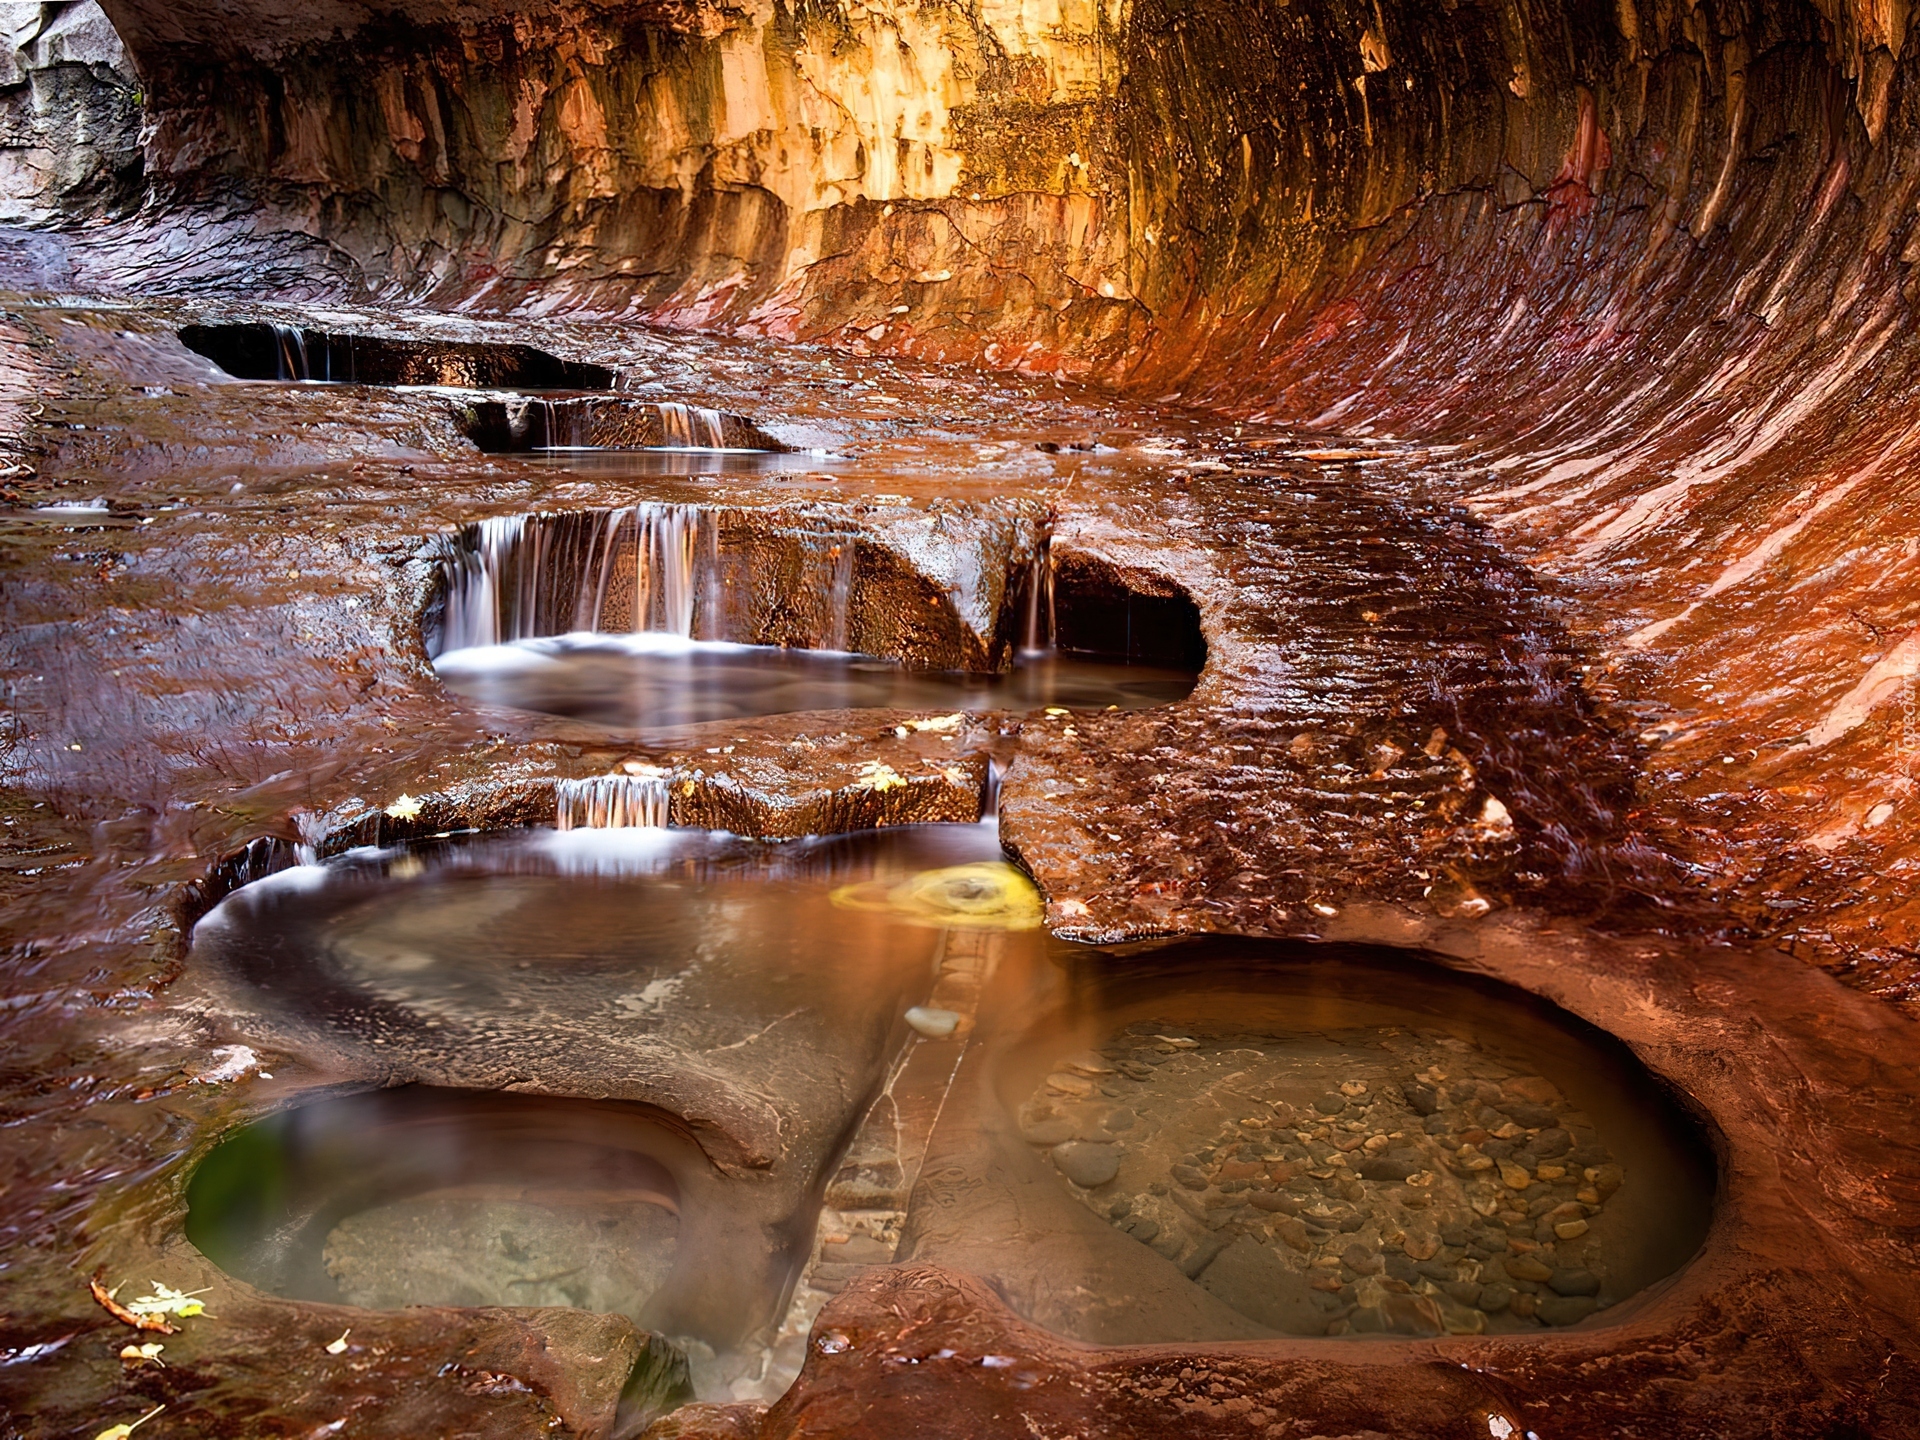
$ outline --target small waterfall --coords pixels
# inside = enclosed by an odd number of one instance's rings
[[[597,448],[594,435],[593,416],[601,402],[596,400],[572,404],[563,407],[548,403],[547,444],[549,448],[560,448],[573,450]]]
[[[525,515],[487,519],[472,527],[454,559],[442,562],[445,579],[445,608],[442,621],[440,649],[449,650],[503,643],[511,627],[510,610],[502,591],[504,577],[520,568],[516,563],[527,522]]]
[[[614,774],[576,780],[561,780],[556,783],[557,828],[562,831],[581,829],[659,828],[668,826],[670,810],[670,782],[665,776]]]
[[[832,543],[827,556],[832,568],[829,595],[829,624],[827,636],[823,637],[822,648],[844,652],[851,651],[851,604],[855,545],[850,536]]]
[[[1020,648],[1023,654],[1036,655],[1048,653],[1054,648],[1055,628],[1055,596],[1054,571],[1049,538],[1042,538],[1030,563],[1027,591],[1024,630]]]
[[[982,786],[980,823],[998,826],[1000,798],[1004,771],[999,762],[989,758],[986,776]]]
[[[691,506],[648,502],[635,507],[637,586],[633,629],[637,632],[662,632],[692,638],[695,594],[694,581],[695,561],[703,513]]]
[[[277,379],[285,381],[304,381],[313,378],[309,363],[305,331],[297,327],[276,324],[272,327],[277,347]]]
[[[469,527],[442,563],[445,599],[437,653],[579,631],[608,631],[610,607],[620,615],[628,573],[633,578],[632,610],[624,629],[693,638],[698,571],[711,572],[717,541],[710,517],[696,506],[647,502],[625,509],[564,516],[512,516],[487,519]],[[703,535],[709,564],[700,565]],[[625,570],[630,546],[633,570]]]
[[[726,449],[724,414],[720,411],[678,402],[661,402],[658,406],[661,431],[661,446],[668,448],[697,449]]]
[[[294,813],[293,820],[300,837],[295,843],[294,847],[297,863],[301,865],[313,865],[319,862],[319,848],[326,835],[326,825],[322,818],[309,811],[301,810]]]

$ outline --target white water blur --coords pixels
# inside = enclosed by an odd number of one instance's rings
[[[564,779],[556,782],[557,830],[592,829],[663,828],[668,825],[670,806],[669,780],[663,776],[616,774],[579,779]]]
[[[1030,563],[1021,651],[1028,655],[1042,655],[1052,651],[1055,643],[1055,595],[1054,572],[1049,537],[1043,536]]]
[[[304,381],[313,378],[310,369],[304,331],[296,327],[274,323],[272,327],[276,340],[277,362],[277,379],[285,381]]]
[[[729,415],[720,410],[678,402],[636,403],[631,400],[597,396],[554,398],[516,395],[505,398],[508,429],[517,447],[533,451],[573,451],[652,449],[706,452],[737,450],[755,453],[761,448],[756,444],[728,445]],[[750,427],[741,426],[743,440],[754,438]]]
[[[660,445],[671,448],[726,449],[723,414],[717,410],[675,402],[663,402],[658,405],[661,431]]]
[[[647,502],[624,509],[570,517],[497,516],[471,526],[455,554],[443,561],[446,584],[439,653],[575,632],[604,632],[608,600],[618,579],[617,568],[631,545],[635,590],[630,629],[636,633],[663,633],[691,639],[695,622],[696,576],[703,549],[710,559],[717,539],[710,515],[696,506]]]
[[[662,632],[691,639],[693,631],[695,562],[706,514],[696,507],[648,502],[632,508],[637,533],[637,589],[633,630],[637,632]],[[582,628],[599,629],[598,623]]]

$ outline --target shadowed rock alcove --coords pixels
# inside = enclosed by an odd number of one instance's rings
[[[237,378],[252,380],[312,381],[389,386],[410,385],[495,389],[520,387],[568,390],[608,390],[615,387],[615,373],[601,366],[563,360],[531,346],[422,341],[336,333],[288,325],[254,323],[186,326],[178,333],[182,343]]]

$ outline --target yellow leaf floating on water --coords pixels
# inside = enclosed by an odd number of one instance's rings
[[[411,820],[420,815],[423,809],[422,802],[404,792],[397,800],[385,808],[384,813],[390,818],[398,820]]]
[[[1016,931],[1039,928],[1044,918],[1039,896],[1023,872],[1007,862],[982,862],[920,872],[903,882],[880,879],[839,887],[831,893],[831,902],[840,907],[888,914],[907,923],[931,927]]]
[[[149,1362],[165,1369],[165,1362],[159,1358],[165,1346],[157,1342],[149,1342],[144,1344],[128,1344],[119,1353],[119,1358],[130,1363]]]
[[[957,731],[964,722],[965,717],[963,711],[925,719],[908,720],[905,728],[920,732],[947,733]]]
[[[145,1423],[166,1408],[164,1404],[156,1406],[131,1423],[122,1423],[111,1426],[95,1435],[94,1440],[126,1440],[137,1427]]]

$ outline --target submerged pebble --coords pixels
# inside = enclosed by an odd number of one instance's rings
[[[1073,1141],[1057,1146],[1052,1152],[1052,1160],[1065,1176],[1075,1184],[1090,1189],[1112,1182],[1118,1172],[1121,1151],[1116,1146],[1083,1141]]]
[[[911,1028],[926,1038],[944,1038],[954,1034],[960,1019],[958,1013],[950,1010],[919,1006],[915,1006],[907,1010],[904,1017]]]

